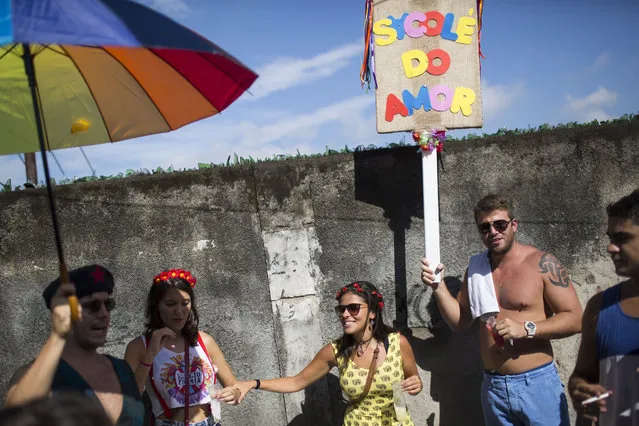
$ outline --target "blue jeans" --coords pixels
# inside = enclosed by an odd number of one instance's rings
[[[184,426],[184,422],[175,420],[165,419],[155,419],[155,426]],[[221,426],[221,424],[212,417],[208,417],[208,418],[202,421],[194,423],[189,423],[189,426]]]
[[[483,377],[481,395],[484,417],[486,426],[570,426],[568,405],[563,386],[553,362],[552,362],[523,373],[511,375],[494,374],[486,372]]]

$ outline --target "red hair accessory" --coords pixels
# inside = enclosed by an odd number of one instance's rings
[[[344,293],[348,292],[349,288],[348,287],[352,285],[353,289],[360,293],[364,291],[361,287],[358,282],[356,282],[342,288],[336,293],[335,300],[339,300]],[[378,305],[380,310],[384,308],[383,296],[380,292],[376,291],[372,291],[371,293],[373,296],[377,296],[378,300]]]
[[[153,281],[155,285],[156,284],[170,279],[177,278],[187,281],[192,288],[196,285],[196,279],[188,270],[180,269],[169,269],[171,270],[161,272],[160,274],[156,275]]]

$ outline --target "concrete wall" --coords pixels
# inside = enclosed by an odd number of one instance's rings
[[[57,187],[57,200],[67,258],[71,267],[99,261],[115,273],[117,306],[105,351],[122,356],[127,342],[142,331],[142,309],[151,278],[165,267],[188,267],[198,278],[196,292],[202,328],[215,337],[239,378],[265,378],[298,373],[322,346],[341,333],[333,311],[335,290],[345,283],[362,278],[376,283],[387,298],[385,320],[403,330],[411,340],[425,386],[422,393],[408,402],[417,425],[482,425],[478,391],[481,376],[476,329],[453,335],[442,322],[429,291],[419,284],[419,260],[423,252],[423,232],[420,158],[414,147],[296,160]],[[473,202],[490,191],[505,191],[515,197],[522,241],[552,252],[569,268],[583,304],[600,286],[605,287],[618,281],[606,254],[605,205],[639,186],[639,123],[628,124],[554,131],[447,143],[440,174],[441,250],[448,267],[447,286],[458,287],[469,256],[482,248],[472,217]],[[0,193],[0,321],[7,325],[0,330],[0,386],[3,394],[12,370],[34,357],[49,331],[49,320],[40,295],[46,283],[56,276],[55,252],[44,190]],[[238,407],[224,408],[225,425],[336,425],[343,407],[338,382],[332,373],[305,391],[285,396],[255,391]],[[554,342],[557,360],[563,379],[571,373],[579,337]]]

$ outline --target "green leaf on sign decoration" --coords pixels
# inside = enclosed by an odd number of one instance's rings
[[[126,169],[126,172],[125,173],[127,177],[134,175],[136,173],[135,170],[131,169]]]
[[[212,167],[212,164],[208,163],[198,163],[198,169],[200,170],[204,169],[208,169]]]

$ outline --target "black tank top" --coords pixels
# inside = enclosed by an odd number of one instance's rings
[[[115,426],[142,426],[144,419],[144,407],[141,396],[137,387],[134,374],[126,361],[106,355],[111,362],[118,377],[121,386],[123,397],[123,405],[121,414]],[[53,379],[52,388],[52,392],[59,391],[76,391],[91,397],[97,398],[94,391],[76,370],[65,361],[61,359]]]

